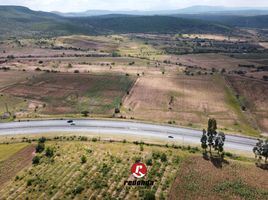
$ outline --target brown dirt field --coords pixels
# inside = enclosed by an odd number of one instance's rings
[[[202,126],[207,123],[207,119],[210,117],[214,117],[219,121],[219,125],[226,126],[233,126],[234,121],[238,119],[234,112],[232,110],[225,102],[225,83],[222,78],[214,76],[199,76],[191,77],[187,76],[167,77],[166,76],[160,77],[154,77],[146,76],[138,79],[129,96],[127,96],[123,104],[124,108],[127,110],[125,114],[129,117],[133,117],[137,119],[160,122],[177,121],[181,125],[186,126],[190,124],[198,125]],[[174,100],[171,101],[172,95]]]
[[[221,69],[225,68],[227,70],[233,70],[238,67],[239,64],[249,65],[256,64],[256,63],[241,59],[232,58],[228,56],[217,54],[197,54],[193,55],[171,56],[173,61],[181,63],[184,65],[187,65],[196,66],[208,69],[216,68],[217,69]]]
[[[92,37],[75,35],[73,36],[58,37],[55,42],[56,46],[72,47],[77,48],[85,49],[98,50],[113,51],[117,50],[118,46],[119,46],[114,40],[103,37]]]
[[[31,164],[32,160],[32,159],[34,156],[35,148],[33,145],[29,145],[10,157],[8,159],[1,162],[0,163],[0,190],[4,185],[5,183],[10,180],[20,171]]]
[[[238,76],[228,76],[228,79],[232,85],[234,89],[238,94],[246,99],[246,104],[250,110],[255,116],[260,127],[262,131],[268,132],[268,83],[264,81],[252,79],[244,77]]]
[[[126,92],[126,90],[133,78],[112,74],[93,75],[85,74],[63,73],[42,73],[27,82],[14,85],[2,91],[3,93],[27,99],[45,103],[46,105],[41,112],[47,114],[62,114],[79,113],[84,110],[95,109],[99,109],[101,113],[116,108],[112,105],[116,99],[120,100]]]
[[[268,175],[267,171],[257,168],[254,164],[235,161],[226,161],[230,164],[225,163],[222,168],[218,168],[213,165],[212,162],[205,160],[202,157],[196,156],[183,161],[181,165],[175,181],[171,189],[169,198],[170,200],[199,199],[213,200],[220,199],[264,199],[268,198]],[[217,190],[217,186],[221,186],[222,190]],[[267,194],[256,194],[260,191]],[[227,187],[228,184],[236,184],[233,186],[231,185]]]
[[[26,81],[28,77],[29,78],[31,77],[36,73],[32,72],[28,72],[14,71],[1,71],[0,69],[0,90],[8,86],[19,82]]]

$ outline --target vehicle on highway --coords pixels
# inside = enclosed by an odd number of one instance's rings
[[[73,122],[69,125],[73,126],[77,125]]]
[[[172,136],[168,136],[168,138],[173,139],[175,137]]]
[[[73,120],[68,120],[67,123],[73,123]]]

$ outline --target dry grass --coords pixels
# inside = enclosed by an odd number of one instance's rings
[[[36,74],[34,72],[28,73],[30,72],[13,71],[1,71],[0,69],[0,92],[6,87],[17,83],[27,81],[28,78],[30,78]]]
[[[17,84],[4,90],[3,92],[10,95],[35,101],[38,103],[36,112],[40,111],[41,113],[54,114],[79,113],[82,111],[87,110],[97,114],[112,114],[114,109],[120,102],[122,97],[124,96],[131,85],[133,79],[125,76],[109,74],[99,75],[78,74],[56,73],[58,74],[50,73],[43,73],[24,83]]]
[[[231,131],[238,131],[238,127],[234,126],[235,122],[240,120],[239,117],[226,100],[226,83],[220,76],[197,76],[193,77],[189,76],[168,77],[164,76],[162,77],[143,77],[139,78],[131,92],[131,93],[125,100],[123,105],[126,111],[126,116],[138,119],[161,122],[176,121],[178,125],[189,126],[205,127],[209,117],[215,117],[218,121],[219,127],[223,128],[227,128]]]
[[[185,160],[181,166],[179,172],[170,192],[169,199],[173,200],[178,199],[182,200],[187,199],[206,199],[210,200],[221,199],[244,199],[248,200],[255,199],[268,199],[268,175],[267,171],[258,168],[254,165],[250,163],[244,163],[236,161],[228,161],[224,163],[222,168],[215,167],[211,162],[195,156],[195,157]]]
[[[268,85],[266,82],[238,76],[229,76],[228,79],[231,82],[232,86],[236,92],[240,95],[240,97],[245,104],[249,109],[255,116],[258,124],[262,131],[267,132],[268,132],[268,114],[267,116],[268,110]]]
[[[240,59],[232,58],[230,57],[225,55],[215,54],[211,53],[213,54],[197,54],[191,55],[173,56],[172,58],[174,61],[179,62],[185,65],[196,66],[208,69],[210,69],[214,68],[220,70],[224,68],[227,70],[233,70],[238,67],[239,64],[248,65],[257,64],[255,63],[244,59]]]

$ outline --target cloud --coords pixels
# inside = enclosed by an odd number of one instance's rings
[[[268,0],[254,0],[256,1],[248,0],[193,0],[41,0],[10,0],[8,1],[4,0],[0,0],[0,5],[19,5],[28,7],[35,10],[53,11],[58,10],[56,11],[72,12],[83,11],[92,9],[105,10],[158,10],[175,9],[182,8],[195,5],[209,5],[216,6],[239,7],[268,7]]]

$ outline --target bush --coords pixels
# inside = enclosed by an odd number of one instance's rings
[[[39,143],[45,143],[46,139],[45,137],[42,137],[38,139]]]
[[[48,157],[53,157],[54,153],[54,150],[50,147],[49,146],[46,150],[45,156],[46,155]]]
[[[80,185],[76,187],[72,192],[74,195],[79,194],[81,194],[84,189],[84,187]]]
[[[82,155],[81,158],[81,163],[83,164],[87,162],[87,159],[85,155]]]
[[[144,200],[155,200],[155,194],[151,191],[146,191],[144,195]]]
[[[45,145],[46,144],[42,143],[39,142],[36,147],[36,153],[40,153],[44,151],[45,147]]]
[[[167,155],[164,153],[162,153],[160,158],[161,160],[161,162],[166,162],[167,160]]]
[[[37,165],[40,163],[40,157],[38,156],[34,156],[32,160],[32,164]]]
[[[116,114],[120,113],[120,109],[119,108],[115,108],[115,114]]]
[[[152,159],[151,158],[146,160],[146,165],[148,166],[152,166]]]

